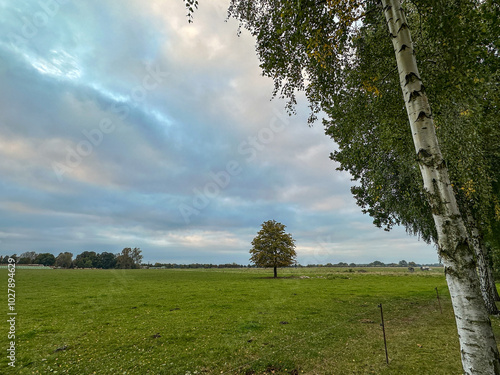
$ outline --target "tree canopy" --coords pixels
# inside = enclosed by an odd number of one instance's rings
[[[286,226],[274,220],[268,220],[262,224],[262,228],[252,242],[253,247],[250,251],[251,256],[250,261],[259,267],[272,267],[274,270],[274,277],[277,278],[277,268],[289,266],[296,262],[295,241],[291,235],[285,232]]]
[[[41,264],[45,266],[52,266],[55,264],[56,260],[55,256],[53,254],[49,253],[42,253],[37,255],[33,262],[35,264]]]
[[[72,264],[72,260],[73,254],[70,252],[61,252],[56,258],[55,266],[57,267],[66,268],[71,268]]]
[[[498,90],[492,90],[498,83],[498,59],[494,59],[488,51],[498,38],[493,32],[495,19],[487,3],[475,8],[471,2],[432,3],[420,0],[415,7],[408,3],[407,15],[420,27],[415,36],[417,56],[425,71],[425,85],[434,109],[433,114],[441,147],[460,206],[473,212],[487,231],[491,222],[497,220],[498,193],[493,190],[499,161],[500,139],[494,102],[498,102]],[[403,224],[410,233],[418,234],[428,242],[437,240],[430,208],[423,190],[416,161],[412,152],[413,146],[411,135],[407,130],[407,118],[401,96],[393,89],[398,79],[389,44],[383,42],[386,37],[385,20],[377,13],[370,13],[364,20],[353,43],[357,66],[348,66],[341,72],[343,81],[351,88],[349,97],[336,96],[323,108],[330,117],[325,122],[327,133],[339,143],[339,148],[331,157],[341,164],[341,169],[348,170],[359,183],[352,191],[359,205],[373,217],[376,225],[388,229],[397,224]],[[449,14],[461,14],[461,17],[450,17]]]
[[[116,257],[116,267],[124,269],[134,269],[139,268],[143,257],[140,248],[124,248],[121,253],[121,254]]]
[[[500,218],[498,214],[499,196],[496,186],[500,144],[496,104],[499,100],[499,92],[493,88],[498,86],[498,57],[494,54],[499,35],[493,31],[498,23],[498,9],[485,2],[481,4],[463,1],[433,2],[422,0],[407,4],[406,13],[409,21],[420,26],[414,38],[417,58],[425,70],[425,90],[433,104],[432,116],[442,152],[461,214],[476,252],[483,294],[490,313],[498,313],[494,301],[494,282],[490,279],[483,236],[490,238],[494,225]],[[373,217],[376,226],[389,230],[395,225],[403,225],[409,234],[416,234],[427,242],[438,243],[438,237],[429,200],[421,179],[411,135],[407,130],[408,124],[402,97],[394,89],[399,79],[391,54],[391,47],[386,43],[385,20],[380,13],[371,13],[366,16],[353,41],[353,46],[356,65],[345,67],[340,74],[343,81],[352,88],[349,97],[338,96],[321,108],[330,116],[325,124],[328,133],[340,146],[330,157],[341,164],[339,169],[349,171],[358,183],[351,190],[359,206]],[[449,14],[461,14],[451,18]]]

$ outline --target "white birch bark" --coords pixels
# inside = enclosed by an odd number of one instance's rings
[[[416,152],[425,188],[433,211],[433,215],[438,235],[438,251],[444,264],[446,277],[454,311],[460,342],[463,373],[473,375],[500,374],[500,357],[488,314],[481,294],[473,252],[468,242],[467,230],[461,217],[449,179],[448,172],[438,144],[430,108],[418,70],[409,29],[399,0],[382,0],[384,14],[387,21],[395,52],[401,85],[411,128]]]

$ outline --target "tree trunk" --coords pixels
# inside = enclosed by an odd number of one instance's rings
[[[487,267],[488,272],[494,299],[496,301],[500,301],[500,296],[496,285],[495,278],[493,273],[492,264],[490,261],[490,256],[489,252],[487,248],[482,248],[484,249],[484,253],[486,257],[486,261],[488,265],[488,269]]]
[[[491,273],[490,268],[487,262],[484,243],[476,222],[471,213],[467,210],[467,222],[470,233],[470,238],[476,255],[478,275],[480,282],[480,288],[488,313],[492,315],[496,315],[500,313],[495,302],[495,297],[492,286]]]
[[[481,240],[476,249],[476,256],[478,264],[478,272],[480,280],[481,292],[483,296],[484,301],[489,314],[494,315],[498,315],[500,312],[497,307],[495,301],[495,296],[493,288],[494,286],[496,290],[496,287],[491,279],[492,275],[486,260],[484,245]]]
[[[433,212],[433,216],[438,234],[438,251],[445,267],[445,273],[455,314],[461,349],[462,364],[465,374],[483,375],[500,374],[500,358],[488,313],[482,299],[473,251],[468,242],[467,230],[461,217],[449,179],[447,168],[443,160],[436,136],[430,108],[418,70],[409,29],[399,0],[382,0],[384,12],[395,51],[401,86],[409,119],[418,161],[426,192]]]
[[[479,246],[476,250],[476,256],[478,260],[478,270],[480,281],[481,287],[481,291],[483,295],[488,312],[492,315],[499,315],[500,313],[495,303],[496,299],[497,293],[495,293],[496,287],[491,270],[488,264],[486,256],[486,250],[483,242],[481,239]]]
[[[274,278],[277,278],[277,266],[274,266]]]
[[[488,267],[488,273],[489,271],[491,285],[495,301],[500,301],[500,296],[496,285],[495,278],[493,274],[492,269],[491,267]],[[488,254],[487,252],[486,254]]]

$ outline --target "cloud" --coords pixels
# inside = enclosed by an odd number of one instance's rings
[[[271,100],[272,80],[262,77],[252,38],[245,32],[238,38],[236,20],[226,20],[226,1],[201,4],[193,25],[187,23],[183,2],[149,1],[52,1],[50,10],[34,0],[4,5],[0,31],[8,37],[0,42],[0,59],[2,63],[0,99],[0,172],[4,178],[0,188],[0,252],[7,253],[28,251],[79,252],[86,250],[119,252],[123,247],[142,247],[146,261],[180,262],[247,263],[249,246],[261,223],[272,218],[285,224],[296,239],[301,263],[323,257],[332,262],[353,260],[366,261],[418,257],[434,263],[436,251],[399,231],[387,233],[373,227],[369,218],[362,215],[350,194],[350,175],[334,170],[337,166],[327,158],[335,146],[323,133],[321,126],[307,127],[308,105],[301,95],[296,116],[287,116],[282,99]]]

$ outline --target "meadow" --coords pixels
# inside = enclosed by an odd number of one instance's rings
[[[16,276],[16,368],[10,369],[5,354],[0,359],[0,374],[177,374],[183,375],[206,374],[444,374],[461,374],[460,354],[453,313],[442,269],[410,273],[404,268],[366,268],[361,273],[359,268],[289,268],[279,270],[279,279],[272,279],[272,270],[251,269],[145,270],[18,270]],[[390,365],[386,364],[379,305],[383,305]],[[4,322],[0,341],[7,350],[9,341],[7,337],[8,325]],[[1,301],[3,316],[7,316],[7,296],[5,291]],[[0,279],[7,285],[7,270],[0,270]],[[494,330],[500,336],[500,321],[493,319]],[[442,313],[439,308],[435,287],[440,292]]]

